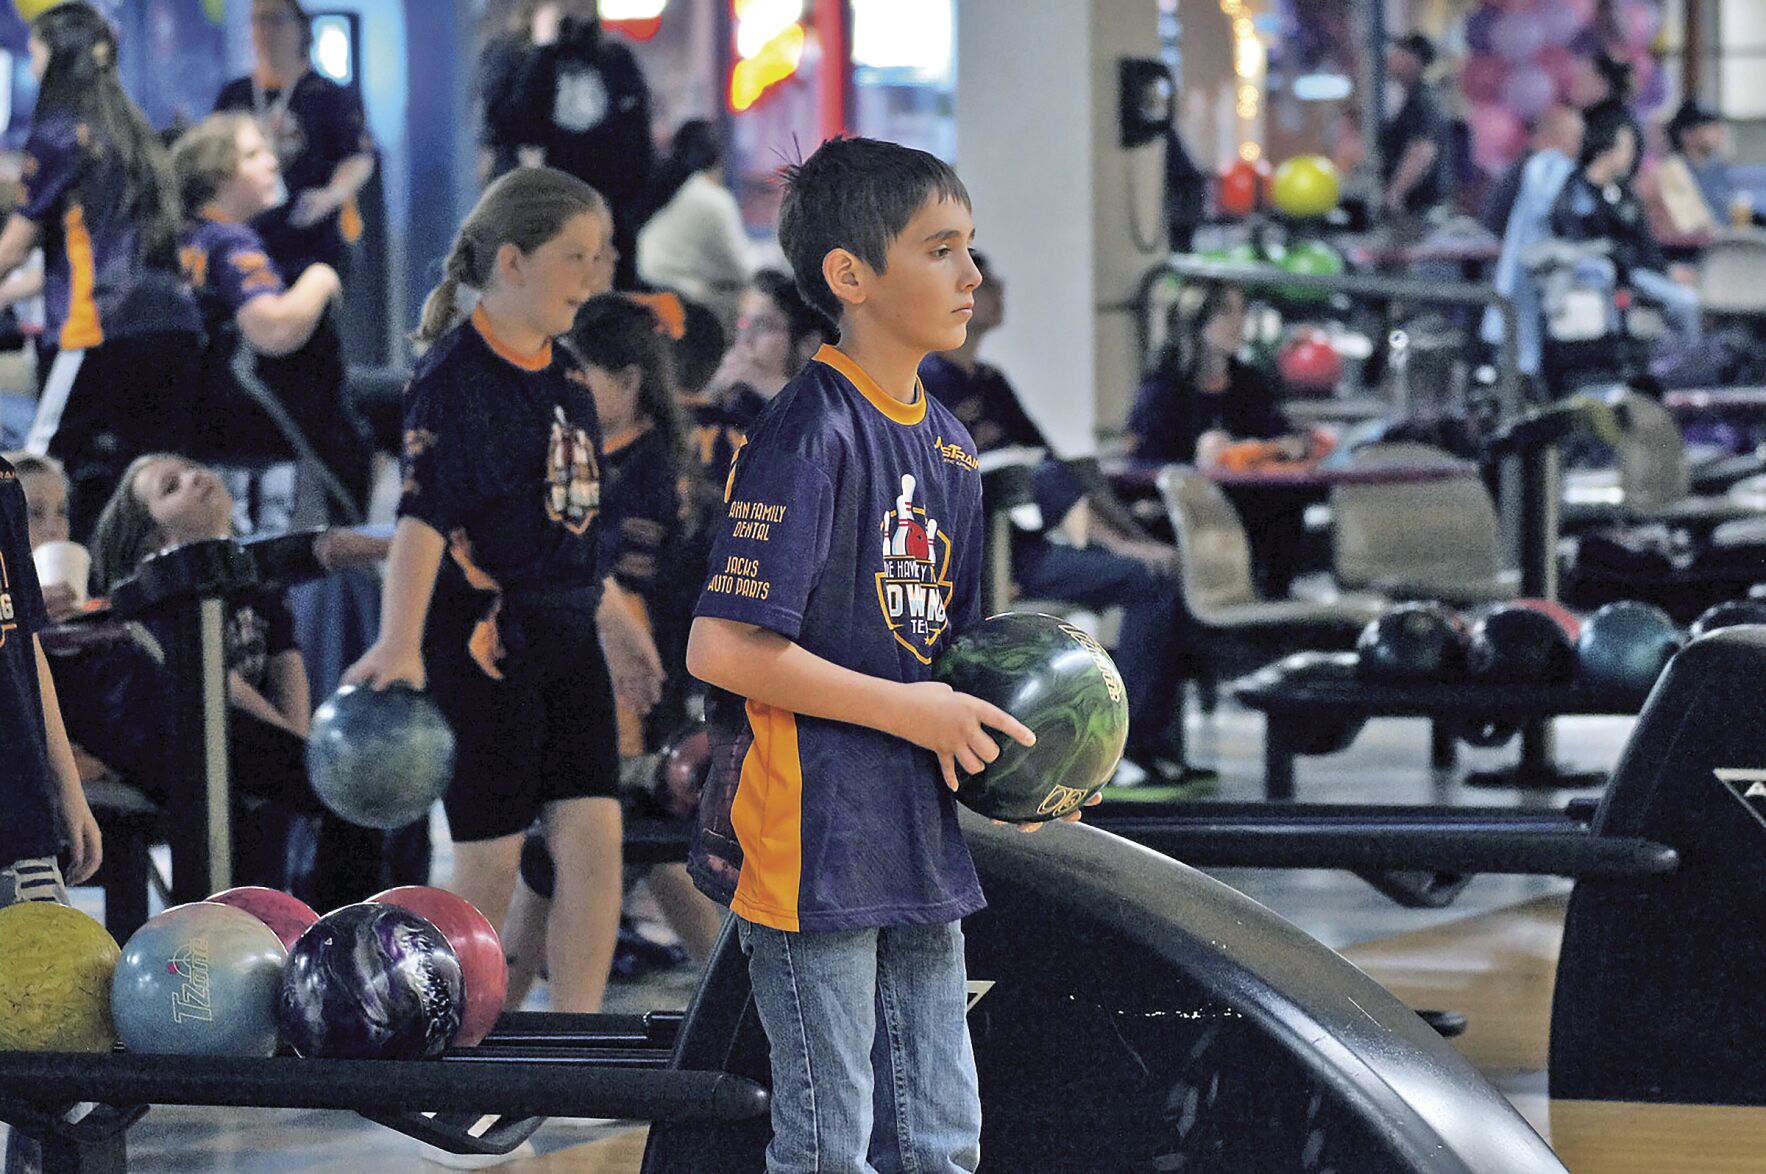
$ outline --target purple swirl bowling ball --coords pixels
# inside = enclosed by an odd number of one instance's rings
[[[283,1038],[300,1056],[351,1059],[423,1059],[438,1056],[449,1046],[460,1026],[464,1003],[461,964],[443,934],[427,920],[398,906],[362,902],[330,912],[302,934],[289,954],[278,1001],[278,1019]]]

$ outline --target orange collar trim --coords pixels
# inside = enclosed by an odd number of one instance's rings
[[[199,211],[197,215],[201,220],[227,224],[241,223],[228,215],[215,203],[205,204]]]
[[[831,344],[823,344],[813,358],[839,372],[879,411],[894,422],[905,425],[916,425],[923,421],[927,412],[925,392],[916,376],[914,403],[903,403],[883,390],[851,357]]]
[[[533,355],[523,355],[509,347],[496,337],[488,316],[481,305],[474,307],[470,320],[472,325],[492,351],[501,358],[522,370],[537,372],[545,369],[551,365],[553,354],[552,342],[548,340],[540,351]]]
[[[653,429],[655,422],[647,420],[603,437],[603,454],[610,456],[641,439]]]

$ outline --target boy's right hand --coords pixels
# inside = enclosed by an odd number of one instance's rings
[[[1036,736],[1018,720],[996,706],[973,695],[957,692],[943,682],[924,681],[904,685],[896,708],[894,734],[937,754],[945,784],[953,791],[958,788],[957,766],[974,775],[999,756],[1000,747],[987,730],[997,729],[1027,747],[1034,745]]]
[[[419,690],[426,688],[426,673],[420,649],[396,649],[378,642],[343,673],[341,680],[342,685],[365,685],[376,691],[381,691],[395,683],[403,683]]]

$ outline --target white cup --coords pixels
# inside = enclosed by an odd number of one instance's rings
[[[91,562],[90,554],[84,546],[70,541],[54,541],[36,547],[32,554],[40,583],[44,588],[64,583],[73,590],[76,602],[83,603],[87,600],[87,587]]]

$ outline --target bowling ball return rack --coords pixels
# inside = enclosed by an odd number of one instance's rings
[[[1636,716],[1645,696],[1593,690],[1579,684],[1446,682],[1384,683],[1358,678],[1355,653],[1297,653],[1235,682],[1233,694],[1242,704],[1265,713],[1265,796],[1273,801],[1296,798],[1294,763],[1298,756],[1337,753],[1347,748],[1368,719],[1382,717],[1426,718],[1432,722],[1430,763],[1437,770],[1453,766],[1457,739],[1483,745],[1496,745],[1520,733],[1521,757],[1513,768],[1471,775],[1470,785],[1535,789],[1598,787],[1605,779],[1604,773],[1567,771],[1554,764],[1545,724],[1554,717],[1582,715]]]
[[[1339,956],[1242,894],[1172,859],[1086,825],[1053,825],[1032,837],[963,812],[964,828],[991,904],[964,922],[970,986],[969,1024],[983,1091],[983,1148],[995,1169],[1298,1169],[1314,1157],[1332,1168],[1423,1174],[1559,1174],[1563,1167],[1507,1101],[1417,1015]],[[542,1115],[611,1117],[651,1121],[643,1171],[719,1174],[762,1170],[768,1137],[768,1054],[734,933],[726,929],[684,1017],[505,1016],[484,1044],[423,1062],[0,1053],[0,1117],[45,1143],[45,1174],[116,1174],[127,1169],[127,1131],[151,1103],[349,1110],[451,1151],[504,1152],[533,1131]],[[101,1106],[69,1124],[68,1108],[87,1101]]]

